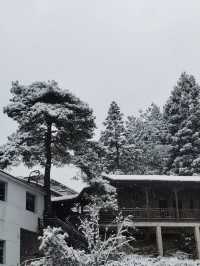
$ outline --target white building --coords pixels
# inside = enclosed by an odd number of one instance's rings
[[[44,201],[43,178],[42,176],[37,177],[31,177],[31,179],[26,178],[24,179],[15,177],[1,170],[0,171],[0,265],[9,266],[18,266],[25,260],[37,256],[39,243],[38,244],[39,223],[39,219],[43,219],[44,205]],[[76,191],[75,191],[53,179],[51,181],[51,190],[52,196],[57,197],[68,195],[77,195]]]
[[[14,177],[0,170],[0,265],[13,266],[20,265],[20,258],[25,251],[26,250],[22,250],[26,244],[26,239],[34,238],[37,242],[38,223],[38,219],[42,218],[43,214],[44,206],[44,194],[43,189],[33,184],[27,183],[27,182]],[[22,244],[22,238],[24,241]]]

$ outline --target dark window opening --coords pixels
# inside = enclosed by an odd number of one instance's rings
[[[178,200],[178,209],[182,209],[182,200]],[[177,201],[173,200],[173,208],[176,208],[176,202]]]
[[[1,181],[0,182],[0,199],[1,201],[5,201],[6,199],[6,183]]]
[[[133,195],[133,199],[134,201],[138,201],[140,199],[140,195],[142,194],[138,193],[140,192],[134,191]]]
[[[178,209],[182,209],[182,200],[178,200]]]
[[[190,209],[194,209],[194,202],[192,198],[190,201]]]
[[[1,240],[0,241],[0,264],[5,264],[5,241]]]
[[[33,212],[35,212],[35,195],[32,194],[28,192],[26,194],[26,210]]]
[[[159,200],[159,207],[160,209],[164,209],[168,208],[168,204],[167,200]]]

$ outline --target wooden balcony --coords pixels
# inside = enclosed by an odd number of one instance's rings
[[[129,216],[131,220],[136,221],[160,221],[164,220],[171,221],[183,221],[187,220],[196,221],[200,221],[200,209],[179,209],[178,211],[174,208],[124,208],[120,210],[124,218]],[[100,215],[100,222],[105,224],[109,223],[113,223],[114,220],[117,215],[117,213],[109,212],[102,212]]]

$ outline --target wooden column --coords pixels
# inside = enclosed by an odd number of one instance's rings
[[[145,193],[146,205],[146,209],[150,208],[149,207],[149,188],[147,187],[145,187]]]
[[[196,245],[197,254],[197,258],[200,259],[200,237],[199,226],[195,226],[194,228],[194,232]]]
[[[178,199],[178,193],[176,187],[174,190],[175,202],[176,214],[176,218],[179,219],[179,212]]]
[[[147,187],[145,187],[145,194],[146,206],[145,207],[147,212],[147,216],[148,218],[150,214],[149,211],[149,188]]]
[[[156,234],[157,244],[159,256],[163,256],[163,244],[162,235],[162,231],[160,226],[157,226],[156,229]]]

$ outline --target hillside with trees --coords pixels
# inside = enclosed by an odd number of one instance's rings
[[[121,250],[122,245],[127,244],[132,241],[123,235],[123,227],[130,217],[117,217],[115,222],[123,225],[121,231],[107,236],[102,240],[99,222],[101,210],[117,213],[116,189],[106,180],[102,177],[104,173],[110,174],[137,175],[167,175],[189,176],[200,174],[200,87],[194,77],[186,73],[182,73],[165,104],[162,108],[153,103],[144,110],[140,111],[137,116],[132,114],[126,117],[121,110],[118,102],[112,101],[108,110],[99,139],[94,138],[95,122],[95,117],[92,109],[85,103],[68,90],[60,88],[55,81],[41,82],[35,82],[29,85],[23,85],[18,82],[13,82],[10,92],[12,96],[9,103],[4,109],[4,113],[18,124],[16,132],[9,136],[6,144],[0,147],[0,168],[5,169],[22,163],[30,169],[34,166],[41,166],[44,170],[43,179],[44,177],[45,200],[44,217],[48,218],[52,217],[51,189],[50,185],[52,164],[59,167],[69,164],[73,164],[80,169],[82,173],[81,177],[86,184],[90,194],[88,215],[84,218],[80,218],[79,233],[83,234],[88,246],[86,250],[78,250],[67,244],[68,235],[63,233],[60,229],[47,227],[44,231],[40,248],[45,256],[44,260],[31,265],[48,265],[49,256],[54,264],[63,265],[117,265],[131,265],[137,262],[138,257],[127,257]],[[144,260],[142,265],[155,265],[157,261]],[[111,261],[114,254],[118,261]],[[179,265],[179,261],[175,260],[175,265]]]
[[[61,89],[55,81],[45,82],[35,82],[27,86],[23,85],[18,82],[12,82],[10,104],[4,108],[4,113],[18,123],[17,131],[8,137],[8,142],[0,148],[0,166],[2,170],[22,163],[31,168],[36,165],[44,167],[44,183],[47,194],[46,203],[46,211],[50,213],[50,181],[52,165],[61,166],[72,163],[84,173],[83,178],[86,183],[96,186],[97,180],[101,180],[101,173],[142,174],[195,175],[200,174],[200,88],[194,77],[186,73],[182,73],[163,108],[158,107],[154,102],[144,110],[139,112],[138,116],[133,115],[125,116],[122,112],[118,103],[114,101],[111,102],[106,119],[105,119],[99,140],[94,140],[95,118],[92,109],[69,91]]]

